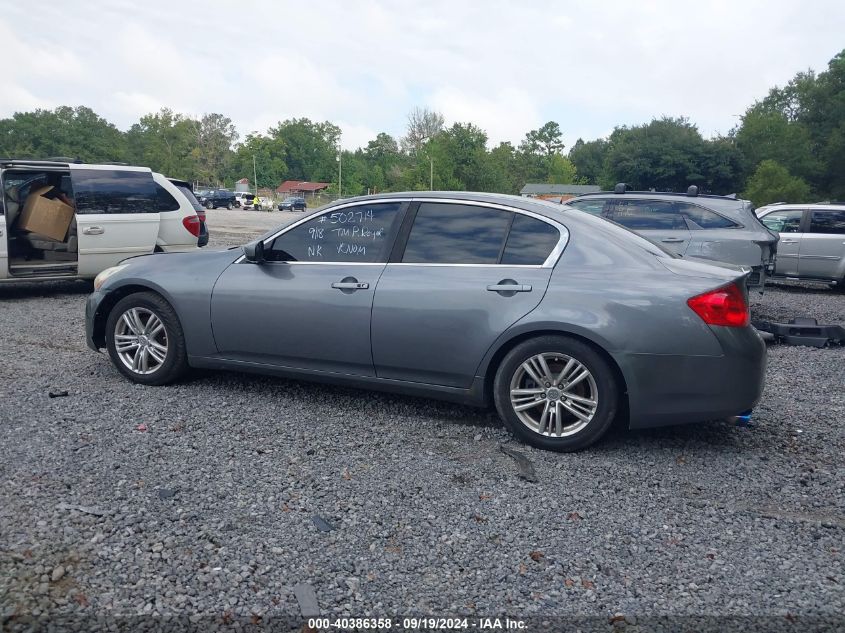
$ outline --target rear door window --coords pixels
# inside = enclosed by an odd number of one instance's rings
[[[71,172],[77,210],[79,214],[123,214],[159,212],[159,200],[151,172],[145,171],[85,169],[75,169]]]
[[[803,210],[793,210],[775,211],[766,215],[761,218],[762,223],[768,228],[773,231],[781,233],[796,233],[801,232],[801,222],[803,214]]]
[[[467,264],[498,264],[513,215],[508,211],[473,205],[438,203],[422,203],[419,207],[406,245],[402,261],[408,263]]]
[[[831,234],[845,234],[845,211],[841,210],[819,211],[815,210],[811,212],[810,229],[810,233]]]
[[[512,224],[501,260],[502,265],[542,265],[546,260],[560,240],[560,233],[558,229],[548,223],[529,216],[516,214]]]

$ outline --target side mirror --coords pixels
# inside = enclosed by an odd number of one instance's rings
[[[247,244],[243,246],[244,255],[246,260],[252,263],[259,264],[265,261],[264,244],[263,240],[258,240]]]

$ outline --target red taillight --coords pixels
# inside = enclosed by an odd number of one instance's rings
[[[743,327],[748,325],[750,321],[749,308],[743,292],[735,282],[726,286],[698,295],[687,300],[689,306],[707,325],[734,327]]]
[[[205,222],[206,220],[206,213],[204,209],[200,210],[197,210],[196,213],[198,217],[201,222]]]
[[[182,221],[183,225],[190,233],[196,237],[199,237],[201,229],[201,225],[200,218],[196,215],[184,217]]]

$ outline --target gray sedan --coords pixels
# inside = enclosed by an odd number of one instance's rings
[[[131,259],[100,274],[87,304],[87,340],[92,349],[106,348],[115,367],[128,379],[146,385],[161,385],[178,379],[189,367],[250,371],[442,398],[482,406],[494,404],[507,427],[521,439],[537,447],[565,451],[583,448],[602,436],[617,416],[624,416],[631,429],[744,415],[758,402],[763,386],[766,347],[750,324],[744,272],[680,259],[625,228],[571,208],[504,195],[435,192],[384,195],[345,200],[266,235],[241,249],[187,254],[158,254]]]

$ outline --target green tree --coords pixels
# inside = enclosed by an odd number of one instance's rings
[[[129,161],[133,164],[147,166],[154,170],[169,176],[189,180],[197,180],[198,173],[194,151],[196,147],[196,130],[197,122],[165,108],[157,113],[145,115],[129,129],[126,135],[129,152]],[[208,180],[202,184],[219,184],[214,181]]]
[[[736,134],[737,147],[742,151],[745,172],[750,175],[763,160],[773,160],[786,167],[790,172],[810,180],[817,180],[820,166],[816,158],[809,129],[801,122],[791,121],[785,113],[773,110],[762,104],[758,104],[747,111],[743,117],[742,124]]]
[[[257,178],[257,186],[261,187],[274,188],[286,179],[288,170],[285,160],[285,148],[284,143],[281,139],[257,134],[251,134],[246,137],[245,141],[237,146],[227,168],[227,182],[235,181],[241,178],[248,178],[251,182]]]
[[[52,110],[37,109],[31,112],[17,112],[10,118],[0,120],[0,155],[10,157],[44,159],[52,157],[67,157],[89,162],[125,161],[127,157],[126,140],[120,130],[87,107],[76,107],[63,106]]]
[[[579,138],[569,151],[569,157],[579,174],[587,184],[598,185],[604,178],[605,161],[609,146],[608,140],[602,139],[586,142]]]
[[[700,184],[706,177],[702,172],[701,159],[705,152],[705,142],[695,126],[685,118],[671,118],[665,117],[641,126],[615,128],[609,139],[610,146],[606,155],[603,186],[610,187],[617,182],[624,182],[636,190],[684,191],[691,184]]]
[[[329,122],[313,122],[306,118],[285,120],[269,130],[270,136],[281,140],[285,147],[285,162],[288,168],[288,178],[293,179],[337,183],[337,157],[341,131],[339,127]]]
[[[764,160],[760,164],[748,182],[746,189],[742,194],[744,198],[749,199],[757,207],[774,202],[800,203],[809,201],[810,187],[804,180],[796,176],[792,176],[786,168],[772,160]]]
[[[549,121],[538,129],[529,131],[520,145],[520,150],[526,153],[537,154],[549,157],[555,154],[561,153],[565,146],[562,140],[562,134],[559,124],[553,121]]]
[[[238,134],[231,120],[220,113],[205,114],[199,121],[194,121],[195,146],[192,151],[195,168],[195,178],[204,182],[217,182],[223,179],[227,166],[232,157],[233,152],[232,147],[237,140]]]
[[[583,179],[579,178],[576,167],[569,158],[556,153],[548,158],[548,174],[545,182],[552,184],[578,184],[583,182]]]

